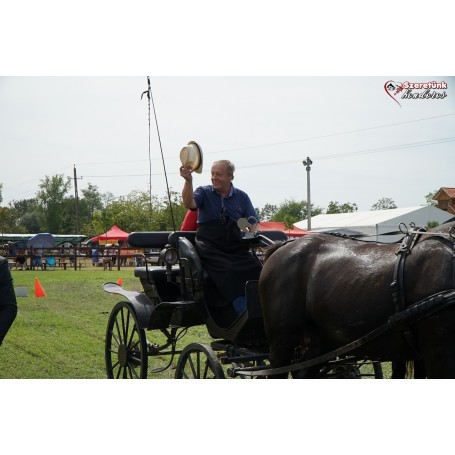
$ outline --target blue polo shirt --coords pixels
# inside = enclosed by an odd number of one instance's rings
[[[199,210],[198,219],[199,224],[211,221],[219,220],[221,213],[224,208],[228,217],[236,222],[240,218],[246,218],[255,217],[248,222],[254,223],[259,220],[249,197],[244,191],[236,188],[232,185],[229,195],[224,198],[214,189],[212,185],[198,187],[194,192],[194,199]]]

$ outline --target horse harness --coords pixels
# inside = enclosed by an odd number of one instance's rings
[[[401,245],[397,252],[396,251],[397,258],[394,269],[392,282],[390,286],[392,293],[392,297],[395,308],[397,314],[406,309],[406,302],[404,286],[404,271],[406,259],[417,242],[423,232],[426,232],[426,228],[418,228],[406,234],[402,240]],[[415,337],[413,332],[409,323],[405,322],[399,327],[407,344],[415,353],[419,354]]]
[[[401,245],[396,254],[397,258],[394,269],[393,278],[391,286],[393,302],[395,307],[396,314],[403,312],[407,307],[404,286],[404,273],[406,258],[410,255],[413,248],[422,235],[429,235],[433,234],[425,228],[415,228],[408,232],[406,228],[406,234],[402,240]],[[404,321],[399,327],[408,346],[418,354],[419,352],[413,331],[409,322]],[[451,232],[452,242],[452,251],[453,289],[455,289],[455,240]]]
[[[396,312],[392,315],[380,326],[361,337],[341,347],[312,359],[307,360],[284,367],[274,368],[254,367],[238,369],[237,373],[244,376],[266,376],[301,370],[331,361],[347,354],[390,330],[397,329],[401,330],[406,341],[410,347],[418,353],[415,337],[411,329],[411,324],[455,304],[455,232],[451,231],[447,236],[452,239],[453,289],[439,292],[406,307],[404,287],[404,267],[406,259],[419,239],[423,235],[446,235],[438,233],[427,232],[425,228],[414,228],[406,234],[396,254],[397,258],[394,269],[393,278],[391,285],[393,300]]]

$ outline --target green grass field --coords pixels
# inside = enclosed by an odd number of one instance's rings
[[[141,291],[140,279],[134,278],[134,268],[107,271],[89,266],[80,270],[12,271],[16,293],[19,288],[27,288],[28,297],[17,297],[18,307],[18,316],[0,348],[0,378],[17,379],[23,378],[38,379],[98,379],[105,378],[104,347],[105,333],[109,315],[116,302],[126,300],[121,296],[108,294],[102,290],[102,284],[108,281],[117,282],[121,277],[124,289]],[[172,359],[171,367],[162,372],[152,373],[152,370],[166,366],[170,360],[169,356],[149,358],[149,379],[168,378],[174,377],[177,358]],[[191,327],[176,347],[180,349],[193,342],[211,343],[205,326]],[[46,293],[46,297],[34,297],[36,277]],[[160,332],[150,330],[146,335],[150,342],[159,342]],[[385,377],[390,377],[390,370],[387,365],[383,365]]]
[[[109,314],[115,304],[124,298],[105,293],[102,289],[102,283],[109,281],[117,282],[121,277],[124,289],[141,291],[140,281],[134,277],[133,267],[120,270],[107,271],[97,268],[87,267],[79,271],[69,270],[27,271],[12,271],[16,293],[18,287],[27,287],[28,297],[17,297],[18,307],[18,314],[0,349],[0,378],[37,378],[42,379],[59,378],[64,379],[105,378],[104,351],[104,339]],[[198,327],[190,330],[188,334],[182,341],[183,345],[199,338],[208,338],[205,327]],[[46,297],[34,297],[36,277],[46,293]],[[171,368],[165,372],[148,376],[151,378],[172,378],[175,371]],[[150,369],[160,366],[152,363]],[[147,336],[153,336],[155,332],[148,332]]]

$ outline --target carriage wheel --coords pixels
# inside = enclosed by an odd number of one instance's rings
[[[106,333],[105,348],[105,360],[107,377],[111,379],[146,379],[148,365],[147,342],[144,329],[140,329],[135,312],[132,306],[129,302],[119,302],[115,306],[110,314]]]
[[[209,346],[197,343],[192,343],[185,347],[180,355],[176,368],[175,377],[177,379],[224,379],[225,377],[222,367],[215,353]]]

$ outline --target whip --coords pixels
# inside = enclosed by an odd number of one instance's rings
[[[142,93],[141,98],[142,100],[143,95],[147,93],[148,103],[148,111],[149,133],[149,171],[150,177],[149,186],[150,208],[152,210],[151,175],[151,167],[150,144],[150,101],[152,104],[158,137],[161,155],[165,178],[168,198],[171,217],[172,220],[173,230],[176,231],[175,221],[174,216],[171,197],[168,181],[167,174],[162,146],[159,129],[156,112],[151,89],[150,78],[151,77],[147,76],[148,89]]]

